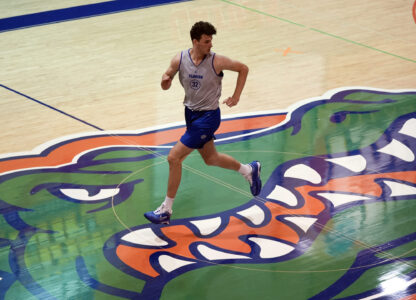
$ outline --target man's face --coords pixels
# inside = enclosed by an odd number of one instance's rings
[[[209,53],[211,49],[212,45],[212,35],[207,35],[203,34],[200,39],[199,41],[195,40],[195,45],[200,53],[205,54],[205,55]]]

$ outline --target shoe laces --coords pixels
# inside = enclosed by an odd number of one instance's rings
[[[168,211],[168,210],[163,203],[153,212],[156,214],[170,213],[170,214],[172,213]]]

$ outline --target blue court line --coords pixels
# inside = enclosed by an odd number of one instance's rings
[[[101,130],[99,131],[103,131],[105,130],[101,128],[85,121],[74,116],[56,108],[45,103],[39,100],[33,98],[8,87],[1,84],[0,83],[0,87],[2,87],[10,91],[26,98],[37,103],[49,108],[53,110],[71,118],[75,120],[85,124],[96,129]]]
[[[72,7],[43,12],[0,19],[0,32],[15,30],[31,27],[73,20],[77,19],[88,18],[102,15],[115,13],[130,10],[140,9],[153,6],[181,2],[192,1],[190,0],[114,0],[116,1],[111,1]]]

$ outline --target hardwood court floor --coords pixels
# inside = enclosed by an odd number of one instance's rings
[[[387,299],[414,299],[415,295],[415,190],[416,36],[415,1],[390,1],[230,1],[226,0],[168,1],[51,1],[0,2],[0,115],[3,140],[0,153],[0,299],[252,299]],[[149,225],[142,214],[158,206],[165,194],[168,168],[165,158],[170,148],[183,132],[183,90],[176,77],[170,91],[161,91],[160,80],[172,57],[179,51],[190,47],[189,29],[198,20],[208,20],[217,27],[213,51],[244,62],[251,70],[239,104],[231,109],[221,104],[224,121],[217,135],[218,148],[245,163],[258,158],[262,163],[263,192],[256,199],[251,196],[247,183],[235,173],[204,165],[196,152],[185,161],[183,181],[175,203],[172,225],[168,226]],[[234,93],[236,75],[226,71],[223,83],[223,99]]]

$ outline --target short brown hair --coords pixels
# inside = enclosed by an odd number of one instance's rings
[[[194,40],[195,39],[199,41],[200,40],[202,35],[204,34],[210,36],[214,34],[216,34],[216,28],[211,24],[207,22],[202,21],[198,21],[200,22],[195,23],[191,29],[190,33],[191,39],[192,40]]]

